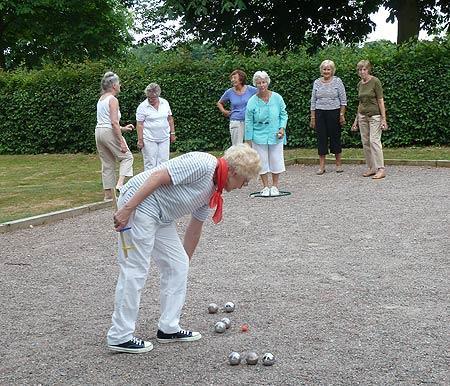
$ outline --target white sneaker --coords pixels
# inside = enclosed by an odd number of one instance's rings
[[[270,189],[270,196],[278,196],[280,193],[277,187],[276,186],[272,186]]]
[[[270,188],[268,187],[264,187],[260,193],[261,196],[265,197],[269,197],[270,195]]]

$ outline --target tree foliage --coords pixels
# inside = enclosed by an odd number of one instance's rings
[[[132,39],[127,29],[131,27],[132,21],[126,6],[132,5],[130,1],[122,0],[20,0],[0,0],[0,67],[10,69],[20,66],[31,67],[36,67],[47,61],[53,62],[70,61],[81,61],[85,59],[96,59],[116,55],[131,44]]]
[[[292,49],[302,44],[308,45],[314,49],[336,42],[355,43],[362,41],[376,26],[370,19],[370,15],[378,10],[383,5],[390,11],[389,21],[399,20],[399,39],[402,43],[412,37],[417,36],[420,28],[433,32],[447,28],[449,22],[450,2],[446,0],[336,0],[332,2],[322,2],[307,0],[219,0],[215,1],[193,0],[170,0],[164,1],[150,0],[139,2],[138,14],[142,19],[140,32],[153,32],[143,42],[168,43],[190,41],[206,42],[219,46],[235,46],[241,51],[251,51],[261,45],[278,52]]]

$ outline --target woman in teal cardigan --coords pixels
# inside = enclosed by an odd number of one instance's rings
[[[286,106],[282,97],[277,93],[269,90],[270,79],[268,75],[265,71],[257,71],[253,77],[253,83],[257,88],[259,92],[250,98],[247,104],[245,120],[245,141],[251,141],[252,146],[258,153],[261,159],[261,170],[260,174],[263,186],[261,195],[266,197],[279,195],[279,174],[285,171],[283,147],[286,143],[286,128],[288,117],[286,110]],[[272,176],[272,183],[269,187],[269,172]]]

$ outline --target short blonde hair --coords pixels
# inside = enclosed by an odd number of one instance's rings
[[[149,96],[150,94],[155,95],[158,97],[159,97],[161,93],[161,89],[159,85],[156,83],[151,83],[146,87],[145,92],[146,96]]]
[[[357,63],[357,68],[358,72],[361,68],[366,67],[369,73],[370,74],[372,70],[372,65],[369,60],[362,60]]]
[[[332,76],[334,76],[335,72],[336,69],[335,64],[332,60],[323,60],[319,67],[321,73],[324,67],[329,66],[331,68]]]
[[[253,76],[253,85],[256,86],[256,83],[257,79],[261,79],[266,81],[268,85],[269,85],[271,81],[269,75],[264,71],[256,71]]]
[[[229,167],[233,169],[238,175],[245,178],[249,180],[258,176],[261,169],[261,163],[260,158],[257,152],[248,145],[244,143],[242,144],[234,145],[225,151],[224,158],[228,163]]]

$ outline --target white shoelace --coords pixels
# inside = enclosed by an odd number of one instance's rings
[[[133,337],[132,340],[132,342],[138,345],[143,345],[143,341],[140,339],[136,337]]]

